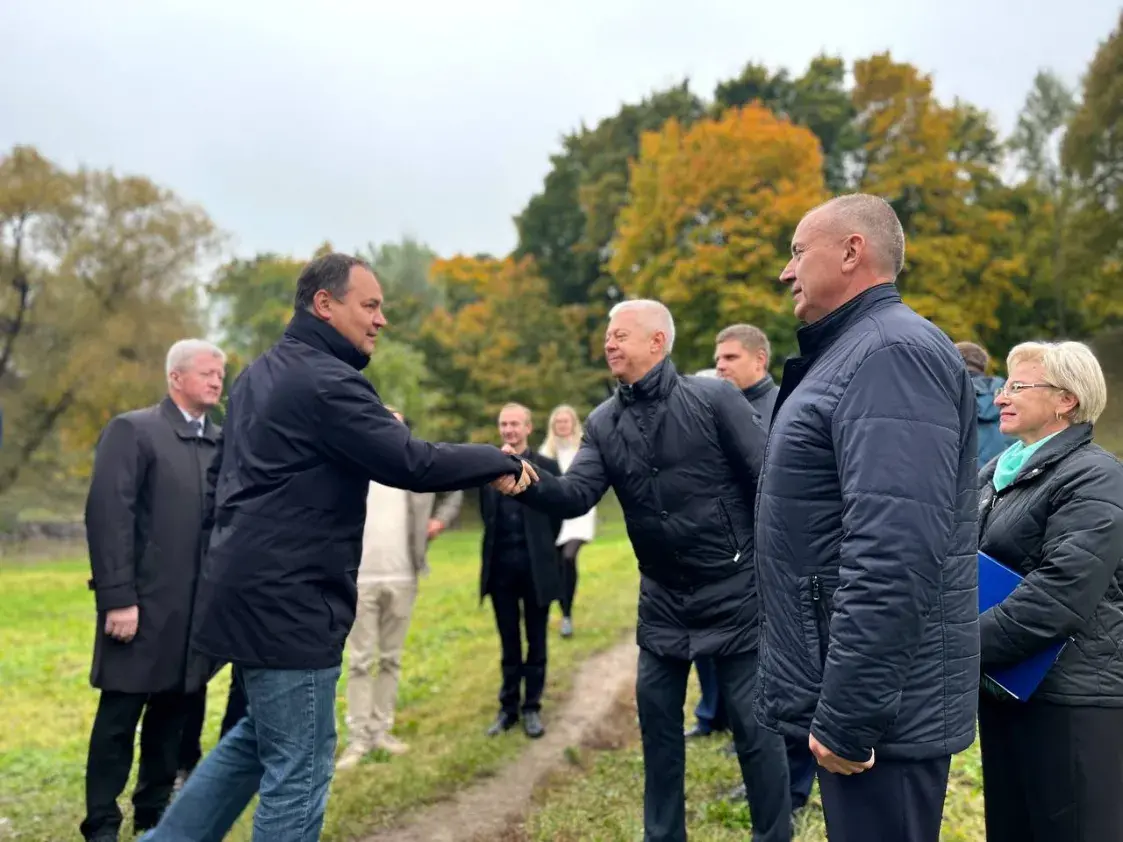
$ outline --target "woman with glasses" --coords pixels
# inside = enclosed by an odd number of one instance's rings
[[[1066,342],[1021,344],[1008,354],[1008,382],[994,399],[1001,411],[1001,430],[1017,441],[982,469],[980,499],[980,550],[1026,577],[1005,600],[982,614],[980,621],[983,672],[1017,663],[1061,640],[1072,639],[1029,700],[1016,701],[991,682],[984,680],[979,712],[987,842],[1094,842],[1123,838],[1123,507],[1123,464],[1093,442],[1093,426],[1106,404],[1106,387],[1100,364],[1084,344]]]

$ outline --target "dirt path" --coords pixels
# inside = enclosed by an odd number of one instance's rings
[[[367,842],[468,842],[499,839],[511,825],[517,824],[528,811],[535,788],[552,773],[567,764],[566,750],[595,738],[599,728],[613,714],[619,694],[634,684],[637,654],[636,644],[628,642],[592,657],[580,667],[571,692],[559,710],[545,712],[546,735],[528,746],[519,756],[494,775],[461,791],[451,798],[406,815],[398,827],[382,831],[368,838]]]

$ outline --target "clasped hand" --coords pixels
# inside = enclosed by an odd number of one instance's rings
[[[512,496],[524,492],[532,483],[537,482],[539,478],[533,466],[525,460],[521,460],[522,472],[518,478],[511,475],[505,475],[494,480],[489,484],[494,488],[505,495]],[[516,455],[512,447],[505,444],[501,449],[509,455]]]

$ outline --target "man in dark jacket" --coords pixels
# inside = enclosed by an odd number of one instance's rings
[[[977,578],[977,475],[973,388],[959,354],[945,335],[902,303],[893,281],[904,264],[904,235],[892,207],[875,196],[838,197],[803,217],[792,241],[792,258],[780,279],[792,287],[801,356],[787,361],[764,462],[757,505],[756,548],[763,611],[758,718],[768,727],[807,741],[820,766],[820,788],[831,842],[883,839],[898,842],[937,842],[951,755],[967,748],[974,739],[979,673]]]
[[[955,344],[965,363],[973,384],[976,402],[978,461],[981,470],[995,457],[1014,443],[1014,439],[1003,434],[1000,429],[1000,408],[996,405],[995,398],[1005,383],[1005,379],[999,376],[988,376],[986,372],[989,356],[985,349],[976,343],[968,342],[960,342]]]
[[[533,739],[545,733],[540,717],[541,701],[547,670],[547,631],[550,605],[561,596],[561,582],[555,545],[562,521],[527,507],[487,486],[480,491],[480,508],[483,525],[480,596],[490,595],[501,645],[501,671],[500,710],[487,735],[495,737],[518,724],[521,710],[524,732]],[[532,430],[530,409],[519,404],[509,404],[501,410],[497,424],[506,449],[536,465],[539,476],[561,474],[557,461],[529,450],[528,438]],[[525,626],[526,648],[525,660],[523,654],[523,626]]]
[[[218,428],[205,417],[221,398],[225,359],[222,350],[203,340],[184,340],[173,345],[167,356],[168,395],[156,406],[129,412],[111,419],[98,440],[85,517],[97,617],[91,684],[102,691],[90,739],[86,775],[87,815],[80,828],[86,840],[117,840],[122,819],[116,800],[126,785],[131,770],[137,725],[143,715],[139,777],[133,797],[135,827],[141,831],[155,826],[169,801],[175,781],[180,735],[188,709],[188,695],[205,687],[209,665],[188,653],[202,548],[206,472],[214,455]]]
[[[235,664],[250,710],[199,765],[147,841],[220,839],[260,788],[260,799],[254,819],[255,834],[276,842],[319,838],[334,763],[336,689],[345,642],[354,618],[367,493],[369,481],[419,492],[453,490],[495,481],[508,492],[529,483],[535,475],[523,462],[487,445],[436,445],[413,438],[408,428],[397,421],[362,374],[385,321],[380,284],[367,264],[346,255],[329,254],[308,264],[298,280],[293,317],[283,337],[240,375],[232,388],[215,476],[213,527],[202,577],[201,618],[193,636],[194,647],[208,656]]]
[[[700,655],[713,655],[748,793],[756,842],[790,839],[790,811],[783,740],[759,727],[752,716],[757,654],[757,583],[752,559],[754,495],[765,436],[764,422],[735,388],[717,379],[680,376],[668,357],[675,333],[671,314],[657,301],[626,301],[612,308],[605,344],[606,360],[619,384],[615,395],[596,408],[588,418],[582,445],[564,477],[544,477],[518,499],[562,519],[581,516],[613,486],[620,501],[641,574],[637,634],[640,651],[636,689],[645,764],[644,823],[647,842],[685,841],[683,708],[691,661]]]

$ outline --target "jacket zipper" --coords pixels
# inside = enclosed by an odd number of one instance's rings
[[[736,537],[732,525],[732,521],[728,514],[723,500],[718,498],[718,508],[726,532],[727,542],[731,551],[734,553],[732,562],[737,563],[741,557],[741,552],[736,545]]]
[[[815,622],[820,648],[821,667],[825,665],[827,654],[827,646],[828,642],[825,638],[824,630],[829,628],[829,616],[827,612],[825,603],[822,597],[822,587],[821,578],[817,575],[813,575],[810,580],[811,592],[815,615]]]

